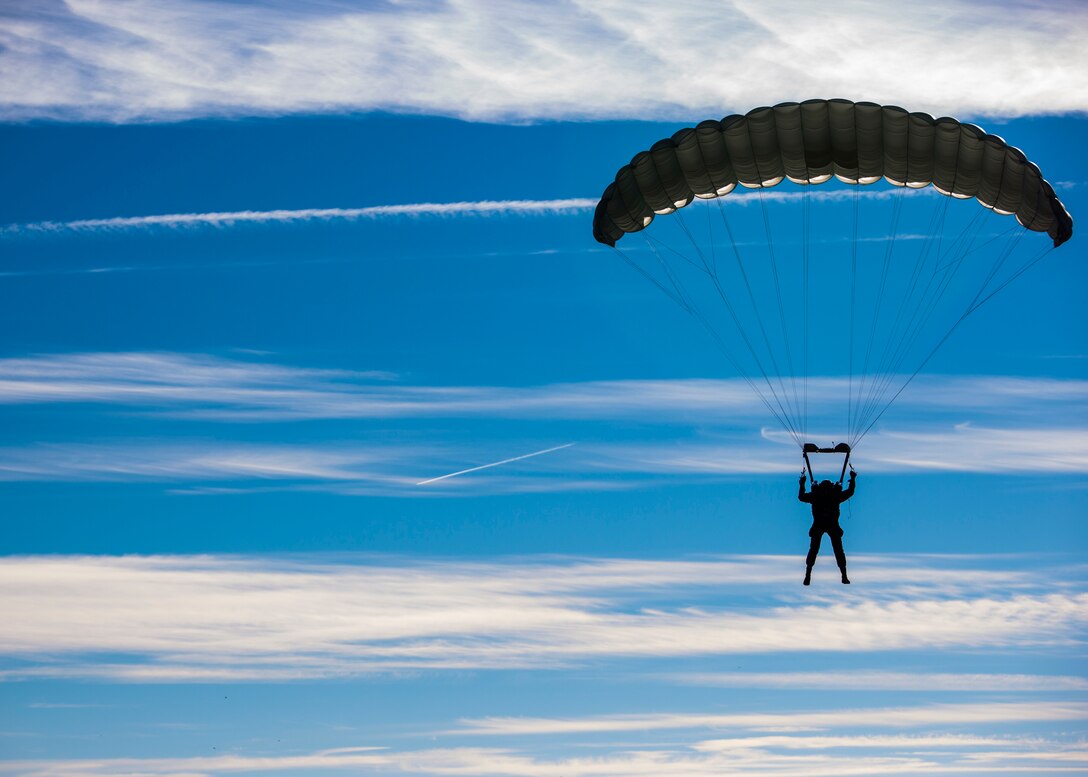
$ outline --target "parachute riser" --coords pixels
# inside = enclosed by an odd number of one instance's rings
[[[811,485],[816,483],[809,457],[809,453],[838,454],[845,454],[838,482],[840,487],[844,479],[846,471],[850,461],[851,449],[849,445],[845,443],[841,443],[833,447],[827,448],[821,448],[811,443],[805,443],[802,448],[803,456]]]

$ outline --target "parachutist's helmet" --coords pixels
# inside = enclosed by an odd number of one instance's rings
[[[829,480],[824,480],[819,483],[821,488],[828,489],[832,487],[833,483]]]

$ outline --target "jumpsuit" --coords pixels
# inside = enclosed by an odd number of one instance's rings
[[[833,550],[839,569],[846,573],[846,559],[842,544],[843,531],[838,522],[840,514],[839,505],[847,500],[854,494],[855,483],[852,477],[848,487],[844,491],[841,486],[836,484],[829,487],[814,486],[813,490],[806,494],[803,480],[800,485],[798,499],[812,506],[813,523],[809,531],[810,547],[806,560],[807,567],[812,569],[818,554],[823,533],[827,533],[831,539]]]

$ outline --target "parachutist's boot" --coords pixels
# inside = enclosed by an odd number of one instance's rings
[[[848,579],[846,568],[842,566],[841,570],[841,580],[843,584],[849,584],[852,582]]]
[[[811,582],[811,578],[812,566],[807,566],[805,576],[803,581],[803,585],[809,586]]]

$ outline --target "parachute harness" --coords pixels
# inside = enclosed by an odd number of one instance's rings
[[[854,471],[850,463],[851,447],[845,443],[841,443],[833,447],[825,448],[820,448],[814,444],[807,443],[802,446],[802,453],[805,464],[811,483],[815,484],[816,480],[814,476],[812,467],[809,455],[817,453],[822,454],[844,454],[843,464],[837,484],[841,486],[848,466]]]

